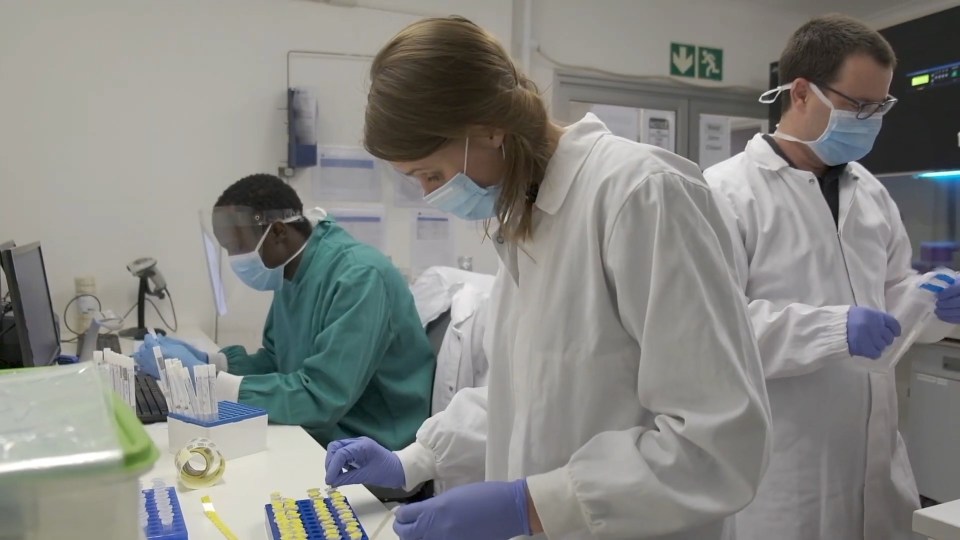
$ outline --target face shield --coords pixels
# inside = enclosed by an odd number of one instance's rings
[[[248,287],[260,291],[280,289],[283,279],[283,267],[293,256],[278,266],[275,261],[271,267],[267,267],[264,261],[262,248],[272,226],[278,223],[290,224],[300,222],[314,228],[326,215],[322,209],[314,209],[303,212],[291,209],[277,210],[259,210],[242,206],[224,206],[201,212],[201,229],[205,253],[219,312],[223,315],[226,310],[225,291],[231,280],[222,272],[221,267],[228,266],[233,270],[232,274]],[[307,247],[305,242],[300,251]]]
[[[212,211],[204,212],[204,233],[230,256],[245,255],[258,250],[264,238],[272,225],[277,222],[288,223],[308,220],[300,212],[292,209],[284,210],[258,210],[243,206],[215,207]]]

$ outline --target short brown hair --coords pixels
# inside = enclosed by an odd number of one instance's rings
[[[520,72],[506,51],[496,38],[469,20],[455,17],[423,19],[404,29],[379,51],[372,64],[364,131],[364,143],[367,150],[378,158],[394,162],[415,161],[427,157],[451,140],[466,138],[471,127],[487,127],[504,130],[504,156],[506,170],[496,208],[503,237],[518,241],[531,235],[533,204],[549,158],[548,119],[545,105],[534,83]]]
[[[786,84],[798,78],[804,78],[815,83],[828,84],[835,82],[844,62],[849,56],[857,54],[866,54],[885,67],[895,68],[897,60],[893,49],[882,35],[856,19],[840,14],[829,14],[815,18],[801,26],[791,37],[781,55],[779,63],[779,84]],[[782,108],[784,112],[789,108],[790,100],[782,97]]]

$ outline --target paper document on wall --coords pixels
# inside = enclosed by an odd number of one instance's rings
[[[376,160],[363,149],[356,147],[332,147],[328,146],[319,148],[318,165],[312,169],[312,194],[314,199],[325,202],[335,201],[380,202],[382,195],[381,184]]]
[[[455,266],[455,249],[452,225],[449,217],[443,213],[431,211],[417,211],[413,217],[411,241],[411,267],[414,278],[428,268],[434,266]]]
[[[220,263],[221,250],[218,243],[215,239],[210,237],[203,226],[203,215],[201,212],[201,235],[208,272],[214,297],[215,305],[218,314],[223,317],[227,312],[224,284],[222,279]]]
[[[704,170],[731,157],[731,138],[730,117],[724,116],[702,114],[700,118],[699,165]]]
[[[328,209],[328,215],[334,219],[336,223],[357,240],[374,247],[386,254],[386,244],[385,240],[386,232],[386,213],[383,206],[358,209]]]
[[[608,105],[596,104],[591,106],[590,111],[600,119],[612,133],[619,136],[637,142],[639,134],[637,108]]]
[[[676,111],[645,109],[641,109],[640,114],[640,142],[659,147],[672,152],[676,151]]]

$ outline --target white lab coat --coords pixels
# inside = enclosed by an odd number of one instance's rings
[[[399,452],[409,486],[434,477],[443,487],[475,481],[527,478],[531,496],[549,539],[626,538],[721,539],[725,519],[752,500],[764,466],[769,418],[758,355],[742,299],[723,257],[731,244],[711,194],[695,165],[671,153],[613,136],[592,114],[567,129],[549,165],[537,199],[532,239],[517,246],[494,236],[502,264],[491,298],[485,344],[490,362],[489,387],[459,391],[446,411],[429,419],[419,431],[416,443]]]
[[[484,333],[489,292],[468,283],[464,283],[456,287],[451,300],[451,319],[444,335],[442,344],[437,356],[437,366],[433,389],[432,414],[437,414],[446,408],[460,389],[487,386],[488,364],[482,345]]]
[[[748,310],[757,335],[773,416],[773,445],[770,464],[755,501],[735,518],[739,540],[889,539],[910,538],[911,512],[920,505],[914,479],[897,426],[897,407],[894,374],[870,373],[852,363],[846,339],[846,317],[851,304],[890,311],[919,278],[911,268],[911,247],[895,204],[881,183],[860,165],[852,162],[840,179],[839,232],[814,174],[791,168],[759,134],[751,140],[744,152],[707,170],[704,175],[719,199],[729,204],[730,230],[735,238],[736,264],[749,301]]]
[[[424,327],[451,308],[455,293],[464,285],[469,285],[482,292],[489,293],[493,286],[494,276],[451,267],[435,266],[427,269],[419,276],[410,287],[421,322]]]
[[[482,345],[487,313],[486,307],[495,278],[491,275],[476,273],[449,267],[431,267],[418,277],[411,288],[421,321],[425,327],[445,312],[450,310],[450,322],[445,331],[437,356],[437,364],[434,381],[431,414],[435,414],[444,410],[458,391],[465,388],[481,387],[487,384],[488,363]]]

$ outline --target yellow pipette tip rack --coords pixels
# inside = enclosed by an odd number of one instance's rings
[[[270,503],[265,505],[267,534],[271,540],[369,540],[355,513],[344,495],[336,490],[322,490],[318,488],[307,489],[308,498],[296,501],[283,497],[277,492],[272,493]]]

